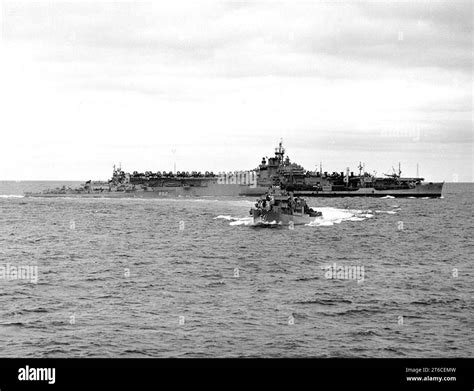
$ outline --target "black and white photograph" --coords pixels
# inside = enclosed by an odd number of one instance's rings
[[[209,370],[215,365],[254,365],[304,366],[323,376],[325,366],[366,365],[357,375],[359,386],[380,366],[394,367],[384,381],[410,388],[473,389],[474,328],[473,119],[473,1],[386,0],[304,1],[251,0],[143,1],[0,0],[0,390],[30,387],[69,389],[72,374],[93,387],[93,381],[73,366],[122,366],[114,371],[135,371],[139,378],[143,365],[165,372],[166,366],[200,365]]]

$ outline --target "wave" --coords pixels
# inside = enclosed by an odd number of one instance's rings
[[[332,226],[335,224],[339,224],[347,221],[352,222],[360,222],[374,217],[374,213],[370,210],[359,210],[341,209],[330,207],[315,207],[317,211],[322,212],[322,216],[317,217],[305,226]],[[229,221],[229,225],[234,226],[254,226],[253,219],[251,216],[243,217],[236,217],[229,215],[220,215],[214,218],[214,220],[222,220]],[[266,226],[276,226],[279,224],[275,221],[271,222],[257,224],[259,225]]]
[[[379,214],[393,215],[397,214],[400,210],[390,210],[352,209],[343,209],[331,207],[319,207],[311,204],[313,208],[322,213],[322,216],[317,217],[312,221],[305,225],[310,227],[327,226],[332,226],[336,224],[340,224],[346,222],[361,222],[370,219]],[[229,225],[234,226],[250,226],[254,225],[252,216],[242,217],[238,217],[230,215],[219,215],[213,219],[216,220],[224,220],[229,221]],[[257,225],[266,226],[275,226],[279,224],[275,222],[260,223]],[[397,204],[391,207],[399,207]]]
[[[24,198],[24,195],[0,195],[0,198]]]
[[[381,335],[375,331],[371,330],[362,330],[360,331],[354,331],[350,332],[351,335],[356,336],[376,336]]]
[[[315,220],[306,226],[332,226],[335,224],[339,224],[346,221],[355,222],[360,222],[373,217],[372,210],[361,210],[341,209],[330,207],[320,207],[315,209],[322,212],[322,216],[315,218]]]
[[[392,215],[397,214],[397,211],[388,211],[376,210],[375,213],[380,214],[388,214]]]
[[[393,199],[396,197],[388,195],[386,196],[380,198],[382,199]]]
[[[239,218],[235,218],[229,215],[220,215],[216,217],[215,216],[214,220],[218,219],[231,220],[236,220]]]
[[[352,304],[352,300],[340,299],[341,300],[335,299],[316,299],[314,300],[308,300],[298,301],[294,303],[297,304],[304,304],[302,305],[311,304],[329,305],[346,304]]]
[[[253,222],[253,218],[251,217],[245,217],[243,218],[238,218],[233,221],[229,223],[229,225],[234,226],[238,226],[242,225],[247,226],[254,225]]]
[[[348,219],[348,221],[362,221],[366,219],[362,217],[358,217],[354,216],[354,217]]]

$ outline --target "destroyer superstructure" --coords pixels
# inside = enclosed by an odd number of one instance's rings
[[[254,207],[250,209],[250,215],[252,216],[254,225],[267,224],[289,225],[308,224],[314,221],[316,217],[321,217],[322,213],[315,210],[309,207],[304,199],[294,196],[292,192],[282,190],[277,186],[272,186],[269,191],[258,199]]]

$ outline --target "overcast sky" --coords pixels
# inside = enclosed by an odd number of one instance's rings
[[[388,173],[401,162],[403,175],[415,175],[418,162],[421,175],[430,180],[473,181],[472,77],[473,67],[473,21],[471,1],[442,1],[380,1],[306,2],[168,1],[165,5],[148,2],[113,2],[1,1],[0,80],[0,180],[51,179],[109,179],[113,164],[121,162],[125,171],[172,170],[175,158],[178,170],[227,170],[256,168],[262,156],[270,156],[282,137],[290,158],[312,170],[322,161],[324,171],[356,170],[359,161],[378,174]]]

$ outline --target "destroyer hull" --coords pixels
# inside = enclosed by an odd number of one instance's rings
[[[308,215],[288,215],[280,213],[269,211],[264,215],[258,216],[254,216],[253,223],[254,221],[254,225],[270,224],[287,225],[293,224],[294,225],[303,225],[308,224],[314,221],[318,217],[311,217]]]

